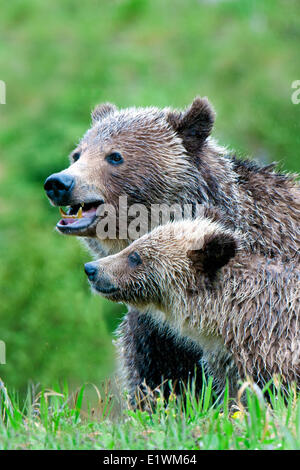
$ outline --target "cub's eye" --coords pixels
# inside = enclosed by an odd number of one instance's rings
[[[142,264],[142,260],[140,256],[137,252],[134,252],[130,254],[129,253],[128,260],[130,267],[135,267],[141,264]]]
[[[122,164],[124,160],[121,154],[117,152],[113,152],[105,157],[106,160],[109,164],[114,165],[118,165]]]
[[[79,160],[80,156],[80,152],[75,152],[72,156],[72,157],[73,162],[77,162],[75,161]]]

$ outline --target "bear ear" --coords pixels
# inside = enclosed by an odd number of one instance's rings
[[[187,150],[194,151],[199,148],[211,133],[215,119],[215,113],[207,98],[196,97],[190,107],[184,112],[173,111],[166,116],[169,123],[175,131],[182,139]]]
[[[116,111],[117,110],[116,106],[110,103],[102,103],[104,104],[100,104],[95,107],[91,114],[93,124],[110,114]]]
[[[197,273],[201,274],[207,277],[212,281],[215,277],[219,269],[225,265],[235,256],[238,245],[237,240],[231,233],[224,232],[206,236],[204,239],[204,243],[202,248],[188,251],[187,255],[192,262],[193,266]]]

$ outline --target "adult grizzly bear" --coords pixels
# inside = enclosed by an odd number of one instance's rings
[[[95,233],[98,221],[97,209],[104,201],[114,205],[117,217],[119,196],[127,196],[128,204],[141,203],[147,207],[157,203],[199,204],[216,207],[221,211],[229,226],[239,229],[246,237],[245,250],[249,256],[261,255],[271,259],[294,260],[299,256],[299,219],[300,207],[299,188],[294,177],[276,173],[272,167],[260,167],[253,162],[237,159],[224,148],[217,145],[210,135],[214,121],[214,113],[207,99],[196,98],[190,107],[183,112],[169,109],[147,108],[131,108],[119,110],[112,104],[98,105],[92,114],[92,125],[71,155],[71,165],[65,170],[50,176],[45,183],[45,190],[51,202],[57,206],[70,206],[68,213],[56,226],[60,233],[82,237],[96,258],[120,251],[129,241],[108,240],[100,241]],[[162,327],[155,324],[149,315],[140,315],[138,310],[131,308],[120,326],[118,347],[122,370],[131,394],[145,381],[151,388],[155,388],[165,379],[171,379],[176,382],[187,381],[192,375],[203,353],[186,342],[177,340],[166,324]],[[77,214],[80,209],[81,215],[79,219],[69,217]],[[201,384],[199,373],[196,382]]]
[[[280,374],[284,388],[295,382],[300,389],[300,331],[298,326],[300,318],[300,272],[295,262],[282,263],[268,259],[264,256],[248,257],[240,248],[239,234],[225,228],[215,217],[202,217],[169,223],[156,228],[140,238],[118,253],[85,265],[85,270],[94,291],[113,301],[128,303],[151,315],[157,323],[166,322],[179,338],[187,337],[203,350],[202,363],[206,372],[214,377],[214,387],[218,393],[223,394],[227,377],[231,396],[236,396],[239,386],[239,379],[252,378],[261,388],[276,374]]]

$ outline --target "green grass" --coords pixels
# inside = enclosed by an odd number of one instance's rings
[[[2,382],[0,388],[0,449],[103,449],[138,450],[142,449],[215,450],[275,450],[300,449],[300,398],[291,390],[285,402],[281,394],[271,394],[272,407],[263,400],[261,394],[251,387],[246,388],[246,406],[229,401],[225,393],[224,404],[212,404],[213,394],[210,381],[203,389],[197,400],[190,390],[183,401],[171,394],[168,403],[164,403],[161,396],[157,396],[157,408],[154,414],[139,410],[134,411],[126,408],[121,411],[113,403],[109,394],[102,391],[102,395],[94,386],[84,386],[70,396],[66,386],[63,391],[56,388],[33,394],[31,389],[28,393],[25,401],[21,406],[16,395],[9,395]],[[86,403],[84,411],[84,394],[94,393],[97,399],[97,406],[90,410]]]
[[[113,424],[112,415],[99,421],[83,418],[67,399],[67,392],[61,397],[48,397],[51,407],[47,409],[45,399],[37,399],[42,413],[36,414],[30,397],[26,393],[29,380],[47,389],[54,383],[69,382],[70,393],[83,383],[92,382],[98,385],[113,372],[115,365],[112,334],[126,309],[91,295],[82,267],[89,257],[76,240],[59,236],[53,229],[59,213],[47,202],[42,184],[48,175],[65,167],[68,155],[90,124],[90,111],[97,102],[111,101],[120,107],[149,105],[184,107],[198,94],[208,96],[218,112],[213,136],[243,156],[248,155],[266,163],[277,160],[286,171],[300,171],[300,107],[291,103],[292,82],[300,78],[300,3],[296,0],[229,0],[210,2],[198,0],[70,0],[45,2],[38,0],[16,0],[2,3],[0,19],[0,80],[5,80],[7,90],[6,105],[0,105],[0,340],[6,343],[7,365],[0,365],[0,375],[9,389],[18,390],[18,399],[12,396],[1,429],[1,447],[28,448],[165,448],[263,448],[296,448],[299,443],[298,403],[289,409],[279,406],[269,413],[268,433],[261,439],[266,410],[253,402],[254,417],[235,420],[213,408],[191,405],[184,418],[178,411],[176,419],[162,409],[151,418],[147,414],[124,412],[120,425]],[[97,398],[88,386],[85,392],[93,404]]]

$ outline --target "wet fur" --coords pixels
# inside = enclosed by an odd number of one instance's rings
[[[249,377],[262,387],[276,374],[280,375],[286,388],[294,381],[300,389],[300,338],[299,334],[300,268],[294,260],[287,263],[267,259],[261,256],[247,257],[243,250],[243,238],[240,234],[226,229],[219,223],[203,218],[192,221],[174,222],[158,228],[133,243],[120,253],[98,261],[99,269],[104,270],[120,289],[111,299],[126,302],[138,307],[153,318],[159,329],[167,322],[175,338],[187,339],[203,350],[201,362],[206,372],[214,377],[214,386],[219,393],[223,392],[226,381],[228,377],[231,395],[236,395],[240,379]],[[144,264],[133,269],[128,267],[127,256],[133,251],[138,253]]]
[[[197,98],[190,107],[183,111],[153,108],[131,108],[120,110],[110,104],[99,105],[93,112],[93,125],[79,144],[78,149],[86,153],[89,164],[84,166],[79,160],[67,170],[78,176],[78,200],[93,187],[97,193],[105,192],[109,202],[117,205],[117,198],[123,194],[127,195],[130,203],[141,202],[147,205],[153,202],[179,203],[190,202],[218,208],[229,227],[239,229],[246,237],[244,249],[248,256],[260,255],[276,260],[297,261],[299,254],[299,188],[294,176],[279,174],[271,167],[261,167],[247,160],[239,160],[225,148],[218,145],[210,136],[214,118],[213,110],[206,99]],[[186,377],[191,376],[202,355],[201,349],[186,348],[186,342],[169,332],[167,322],[157,328],[148,315],[139,315],[136,309],[130,310],[119,328],[118,348],[126,383],[131,393],[146,379],[152,389],[158,385],[161,377],[187,381]],[[97,156],[112,146],[118,146],[129,155],[129,165],[126,173],[108,176],[97,163]],[[125,246],[112,242],[100,242],[92,232],[85,241],[96,258],[108,254],[117,252]],[[165,361],[160,362],[160,357],[168,357],[172,349],[172,367]],[[190,360],[181,361],[183,349]],[[148,364],[152,364],[153,370],[149,370]]]

